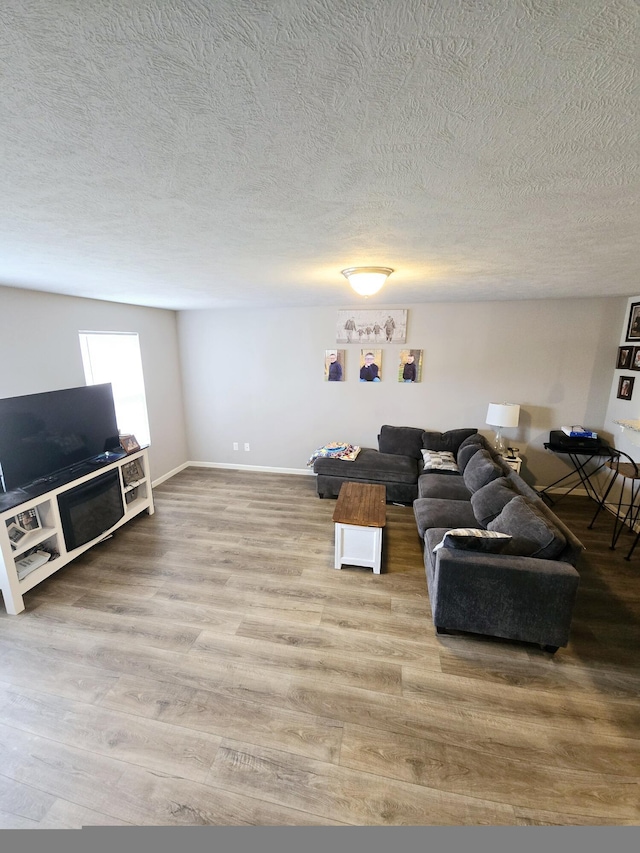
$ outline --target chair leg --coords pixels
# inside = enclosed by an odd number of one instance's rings
[[[630,561],[631,558],[640,538],[640,532],[638,532],[635,537],[632,545],[628,553],[625,558],[625,560]]]

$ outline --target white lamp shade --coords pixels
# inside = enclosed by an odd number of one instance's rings
[[[497,427],[517,427],[519,422],[520,405],[509,403],[490,403],[488,407],[486,422],[489,425]]]
[[[389,275],[394,271],[390,268],[378,267],[354,267],[342,270],[342,274],[346,277],[352,287],[359,295],[366,296],[372,295],[376,293],[381,289]]]

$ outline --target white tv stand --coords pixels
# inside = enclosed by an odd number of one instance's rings
[[[0,585],[7,614],[15,615],[24,610],[23,595],[42,581],[105,538],[114,531],[145,510],[150,516],[154,509],[147,450],[143,449],[110,463],[102,464],[95,469],[38,496],[29,498],[0,512]],[[118,470],[124,508],[124,515],[111,527],[92,540],[67,552],[57,496],[77,486],[90,481],[114,469]],[[36,546],[40,546],[53,553],[49,560],[19,579],[17,562]],[[10,526],[17,515],[36,508],[39,526],[24,534]],[[121,468],[135,460],[142,469],[142,477],[126,485]],[[9,534],[13,531],[22,537],[13,544]]]

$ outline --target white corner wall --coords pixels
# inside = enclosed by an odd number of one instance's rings
[[[176,317],[175,312],[4,287],[0,287],[0,360],[4,367],[0,374],[0,398],[84,385],[85,381],[78,337],[78,331],[115,331],[138,332],[140,341],[151,435],[150,463],[153,480],[160,479],[186,462],[187,454]]]
[[[266,310],[220,310],[180,312],[178,319],[190,460],[197,462],[304,470],[311,451],[329,441],[340,440],[375,448],[380,425],[387,423],[437,430],[475,426],[490,437],[494,433],[485,423],[488,402],[505,401],[521,403],[520,427],[504,433],[524,457],[523,475],[530,481],[545,486],[567,471],[564,462],[543,448],[550,430],[568,423],[581,423],[602,430],[611,387],[611,370],[626,302],[623,297],[459,304],[443,303],[385,307],[408,307],[408,332],[406,344],[383,344],[382,383],[358,383],[360,344],[341,345],[346,351],[346,380],[340,384],[323,381],[324,350],[336,347],[336,318],[337,308]],[[396,369],[401,348],[424,349],[423,381],[417,385],[398,383]],[[242,450],[247,441],[251,451]]]
[[[627,342],[626,337],[631,304],[640,302],[640,296],[629,297],[626,303],[624,314],[615,330],[619,333],[616,341],[616,345],[609,361],[610,390],[604,426],[606,431],[612,435],[612,445],[627,454],[636,462],[640,462],[640,446],[631,440],[629,431],[622,431],[620,427],[615,424],[615,420],[640,420],[640,371],[626,369],[622,370],[616,368],[618,347],[623,345],[634,346],[640,346],[640,341]],[[635,378],[631,400],[617,399],[619,380],[622,375]]]

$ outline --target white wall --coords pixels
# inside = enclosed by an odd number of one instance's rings
[[[626,302],[622,298],[394,306],[409,308],[407,347],[424,349],[423,382],[414,385],[398,383],[395,375],[401,344],[383,345],[382,383],[358,383],[360,344],[346,345],[346,382],[326,383],[323,376],[324,350],[335,347],[336,309],[232,310],[181,312],[178,318],[190,460],[202,462],[303,469],[312,450],[329,441],[339,440],[375,447],[381,424],[409,425],[438,430],[474,426],[489,436],[494,432],[484,423],[488,403],[505,401],[521,403],[521,421],[518,430],[505,431],[505,436],[520,449],[525,462],[523,473],[530,482],[546,485],[566,471],[564,462],[542,448],[551,430],[568,423],[583,423],[599,430],[604,423],[611,382],[611,370]],[[242,451],[244,442],[250,442],[250,453]],[[240,451],[232,450],[234,440],[240,443]]]
[[[640,372],[626,369],[622,370],[616,369],[617,357],[617,347],[625,345],[632,346],[638,346],[640,342],[627,342],[626,337],[629,315],[631,304],[640,302],[640,296],[629,297],[624,314],[619,325],[616,329],[618,333],[615,350],[612,354],[609,364],[609,375],[612,377],[604,427],[613,435],[613,443],[616,448],[628,454],[635,462],[640,462],[640,446],[631,439],[635,438],[636,442],[640,441],[640,434],[636,438],[633,432],[626,430],[622,432],[619,426],[614,423],[615,420],[640,420]],[[634,389],[630,400],[617,399],[618,383],[621,375],[635,377]]]
[[[140,342],[151,435],[150,462],[153,480],[160,478],[185,462],[187,455],[176,318],[174,312],[10,288],[0,287],[0,362],[4,368],[0,371],[0,398],[85,385],[78,334],[79,330],[138,332]]]

